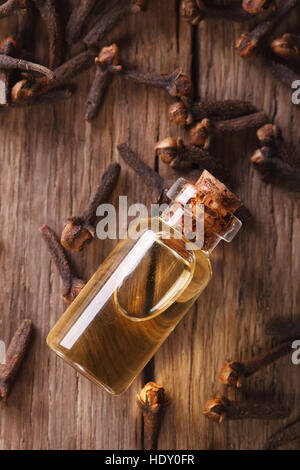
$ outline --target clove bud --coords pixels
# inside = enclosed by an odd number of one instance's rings
[[[224,174],[224,167],[218,160],[205,150],[192,145],[185,145],[181,138],[176,139],[169,137],[158,143],[155,147],[156,152],[161,160],[175,169],[186,170],[195,167],[205,169],[215,174]]]
[[[167,400],[164,387],[161,386],[153,382],[148,382],[137,396],[137,402],[143,413],[144,429],[144,450],[155,450],[157,447],[157,443],[161,421],[164,409],[167,403]]]
[[[298,59],[300,52],[300,36],[293,34],[287,33],[280,37],[272,41],[271,47],[274,53],[280,57],[287,59]]]
[[[96,211],[99,205],[107,201],[111,195],[116,184],[120,173],[120,165],[116,163],[112,163],[108,168],[103,175],[97,188],[93,198],[81,215],[78,217],[70,217],[63,230],[61,237],[61,243],[64,248],[71,251],[82,251],[84,247],[94,239],[96,235],[95,229],[93,225],[96,217]]]

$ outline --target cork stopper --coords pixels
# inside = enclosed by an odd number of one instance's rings
[[[242,224],[233,214],[242,204],[238,197],[231,192],[226,186],[205,169],[195,184],[191,184],[182,178],[178,180],[168,193],[168,197],[174,201],[174,204],[180,204],[181,206],[190,205],[193,217],[197,217],[197,208],[202,204],[204,208],[203,214],[204,226],[204,233],[202,250],[211,252],[221,239],[229,243],[234,237],[240,228]],[[176,227],[179,228],[179,220],[177,220]]]

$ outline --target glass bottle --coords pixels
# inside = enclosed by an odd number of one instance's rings
[[[241,204],[238,198],[208,172],[204,171],[194,186],[181,178],[173,185],[168,194],[171,203],[158,218],[140,221],[139,226],[139,235],[137,239],[127,238],[120,241],[56,324],[49,334],[47,340],[48,345],[62,358],[89,379],[114,394],[120,394],[125,391],[187,312],[210,281],[212,272],[209,256],[220,240],[231,241],[241,226],[241,222],[232,214]]]

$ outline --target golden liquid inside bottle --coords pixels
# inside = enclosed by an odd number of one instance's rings
[[[94,382],[114,394],[119,394],[125,391],[173,330],[206,286],[211,278],[211,266],[207,254],[199,250],[193,252],[185,249],[184,240],[164,239],[164,222],[160,221],[159,231],[148,230],[143,233],[138,240],[123,239],[104,262],[54,327],[47,338],[48,345],[62,358]]]

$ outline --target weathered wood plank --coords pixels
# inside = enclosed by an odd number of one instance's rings
[[[1,189],[0,212],[0,265],[2,279],[0,339],[8,341],[22,317],[30,316],[36,326],[35,340],[8,403],[0,403],[0,449],[141,449],[141,416],[135,404],[135,397],[144,380],[143,373],[122,397],[112,397],[80,376],[48,350],[44,340],[50,328],[64,311],[59,277],[36,230],[46,222],[59,233],[67,216],[79,213],[92,193],[105,167],[112,161],[121,161],[115,145],[127,141],[152,168],[158,167],[160,175],[175,179],[175,173],[155,159],[153,148],[156,141],[168,136],[188,135],[169,125],[166,112],[172,100],[161,91],[140,87],[116,77],[107,94],[104,106],[93,124],[83,122],[86,96],[94,75],[92,70],[77,79],[78,90],[71,102],[43,108],[5,110],[0,112],[1,160],[0,185]],[[223,139],[213,150],[231,169],[231,186],[253,213],[254,219],[231,245],[219,246],[213,255],[214,277],[204,294],[154,358],[154,376],[148,368],[147,376],[166,386],[172,401],[164,420],[159,442],[160,449],[236,449],[261,448],[266,437],[279,428],[278,424],[247,422],[215,426],[202,417],[201,408],[210,394],[221,391],[233,397],[235,393],[217,385],[217,373],[225,358],[246,358],[271,345],[262,328],[272,314],[298,315],[299,293],[299,200],[277,189],[266,187],[249,164],[249,157],[257,145],[253,134]],[[117,42],[120,46],[122,61],[146,71],[169,72],[177,65],[193,72],[194,78],[199,78],[197,93],[203,99],[239,98],[252,100],[281,126],[286,138],[300,148],[299,125],[300,110],[290,104],[288,91],[272,79],[259,62],[246,63],[235,54],[233,45],[244,26],[228,23],[208,21],[201,24],[196,33],[178,17],[178,1],[151,2],[147,13],[127,20],[111,34],[105,43]],[[248,380],[246,395],[260,394],[284,401],[293,408],[293,417],[299,415],[297,392],[299,385],[299,371],[286,358]],[[93,242],[84,253],[71,256],[81,276],[87,280],[117,242]],[[129,195],[129,202],[151,202],[143,182],[121,162],[122,171],[117,192]],[[13,23],[4,19],[3,24],[7,32]],[[46,56],[39,44],[39,55]],[[296,21],[295,17],[288,20],[291,25]]]

